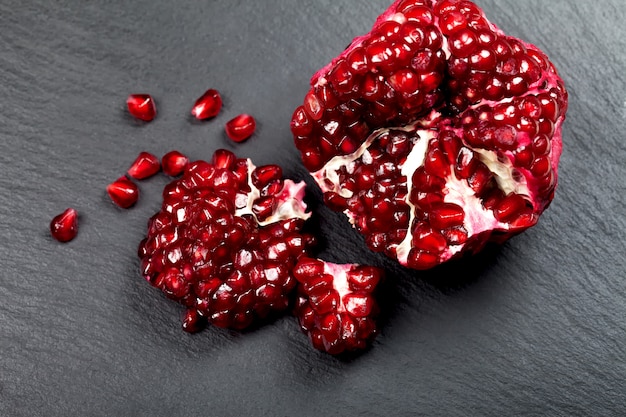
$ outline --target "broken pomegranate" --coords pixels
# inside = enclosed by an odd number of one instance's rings
[[[226,123],[225,130],[229,138],[235,142],[242,142],[248,139],[254,132],[256,128],[256,124],[255,119],[251,116],[247,114],[241,114]]]
[[[137,185],[127,178],[123,176],[107,186],[107,192],[112,201],[121,208],[129,208],[138,202],[139,193],[139,189]]]
[[[209,119],[215,117],[220,111],[222,107],[222,100],[220,95],[218,91],[214,89],[209,89],[199,98],[196,101],[191,111],[191,114],[198,119],[201,120]]]
[[[310,90],[293,114],[291,129],[304,163],[324,193],[325,202],[335,210],[344,212],[352,223],[364,236],[369,247],[376,252],[383,252],[410,268],[427,269],[465,253],[478,251],[489,241],[501,242],[534,225],[553,198],[557,182],[557,168],[562,146],[561,129],[567,111],[568,95],[555,67],[537,47],[505,34],[487,19],[479,7],[466,0],[398,0],[378,18],[371,32],[355,39],[345,51],[313,76]]]
[[[161,163],[163,171],[166,175],[174,177],[181,175],[189,164],[189,159],[183,154],[177,151],[172,151],[165,154],[162,158]]]
[[[78,214],[76,210],[72,208],[68,208],[64,211],[53,218],[50,225],[51,236],[60,242],[68,242],[76,237],[78,230]]]
[[[160,168],[160,163],[158,158],[154,155],[147,152],[141,152],[128,170],[127,172],[130,177],[140,180],[148,178],[155,175],[159,172]]]
[[[168,184],[164,189],[162,209],[149,220],[147,236],[140,244],[141,272],[146,279],[170,298],[180,302],[188,308],[182,327],[188,331],[198,331],[206,321],[220,327],[242,329],[273,311],[283,311],[289,306],[289,296],[297,284],[290,273],[297,260],[313,242],[313,238],[300,231],[309,215],[303,202],[305,184],[282,178],[282,169],[276,165],[255,167],[249,159],[238,159],[233,153],[226,150],[217,150],[211,162],[197,161],[189,164],[182,177]]]
[[[156,107],[153,99],[150,95],[146,94],[131,94],[127,99],[127,106],[130,114],[134,117],[143,121],[147,122],[151,121],[155,118],[156,114]]]
[[[375,318],[378,308],[373,294],[383,275],[382,270],[371,266],[349,265],[339,265],[305,257],[301,257],[294,269],[293,273],[298,283],[298,296],[295,313],[299,320],[302,330],[307,333],[316,349],[333,354],[364,349],[376,334]]]

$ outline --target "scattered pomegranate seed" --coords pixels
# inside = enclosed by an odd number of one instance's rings
[[[226,123],[225,130],[230,139],[236,142],[242,142],[249,138],[254,132],[256,128],[256,124],[255,119],[251,116],[247,114],[241,114]]]
[[[150,95],[146,94],[130,94],[127,100],[128,109],[131,115],[136,118],[147,122],[151,121],[155,118],[156,114],[156,107],[153,99]]]
[[[169,152],[162,157],[161,163],[163,171],[166,175],[174,177],[182,174],[187,167],[189,163],[189,158],[183,154],[179,152],[174,150],[174,151]]]
[[[156,156],[150,153],[146,152],[141,152],[128,170],[127,172],[130,177],[140,180],[148,178],[158,173],[160,169],[160,165],[159,160]]]
[[[50,225],[51,236],[60,242],[68,242],[76,237],[78,230],[78,215],[76,210],[72,208],[68,208],[63,212],[53,218]]]
[[[209,119],[215,117],[220,111],[222,107],[222,100],[220,95],[218,91],[214,89],[209,89],[199,98],[196,101],[191,111],[191,114],[198,119],[201,120]]]
[[[122,208],[128,208],[134,205],[138,201],[139,193],[139,189],[137,185],[127,178],[123,176],[107,186],[107,192],[114,203]]]

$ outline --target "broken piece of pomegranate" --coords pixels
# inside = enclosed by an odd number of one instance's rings
[[[373,294],[383,275],[383,271],[376,267],[351,264],[339,265],[305,257],[301,257],[294,269],[293,273],[298,282],[298,296],[295,313],[299,320],[302,330],[308,335],[316,349],[333,354],[364,349],[375,336],[377,331],[375,320],[378,308]]]
[[[289,306],[289,297],[296,284],[290,270],[313,242],[313,238],[301,232],[304,223],[310,216],[303,201],[305,182],[298,183],[282,178],[282,169],[276,165],[255,167],[249,159],[239,159],[229,150],[217,150],[211,162],[197,161],[189,164],[182,177],[168,184],[164,189],[162,209],[149,220],[147,237],[140,243],[141,272],[146,279],[170,298],[180,302],[188,308],[182,327],[188,331],[198,331],[206,321],[220,327],[242,329],[248,326],[257,318],[264,318],[272,311],[283,311]]]
[[[60,242],[68,242],[76,237],[78,230],[78,214],[76,210],[72,208],[67,208],[66,210],[52,219],[50,223],[50,231],[53,238]]]
[[[153,120],[156,116],[156,106],[152,97],[148,94],[131,94],[127,99],[127,106],[130,114],[134,117],[143,121],[149,122]]]
[[[557,182],[557,169],[562,146],[561,129],[566,114],[568,95],[556,69],[543,52],[533,45],[506,35],[487,19],[479,7],[466,0],[398,0],[378,18],[371,32],[354,40],[348,48],[313,76],[310,90],[294,113],[291,128],[303,161],[324,193],[325,202],[335,210],[345,212],[349,220],[364,236],[369,247],[376,252],[383,252],[410,268],[427,269],[465,253],[479,251],[489,240],[501,242],[534,225],[553,198]]]

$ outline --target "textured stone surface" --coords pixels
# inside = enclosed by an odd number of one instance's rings
[[[320,207],[316,221],[324,238],[322,255],[334,262],[370,262],[386,267],[391,278],[384,302],[391,307],[381,334],[369,352],[345,361],[315,352],[289,316],[244,335],[213,329],[192,336],[180,331],[179,308],[140,279],[135,251],[149,216],[158,209],[163,175],[141,183],[142,197],[136,208],[124,212],[111,204],[104,190],[144,150],[160,155],[176,147],[193,158],[208,158],[217,147],[226,147],[261,164],[278,162],[293,179],[307,178],[289,134],[290,115],[307,90],[309,76],[347,45],[352,37],[368,30],[376,15],[389,4],[385,0],[247,1],[151,1],[5,0],[0,3],[0,282],[0,416],[163,416],[426,415],[430,416],[507,415],[626,415],[626,148],[623,129],[626,119],[626,30],[622,23],[626,5],[622,0],[591,1],[483,0],[478,2],[505,31],[541,46],[556,63],[568,85],[571,101],[565,132],[560,184],[555,201],[534,229],[477,257],[421,274],[403,270],[382,257],[373,256],[342,216]],[[47,233],[50,218],[70,205],[81,212],[80,235],[68,245],[57,244]],[[226,106],[215,120],[199,124],[188,114],[194,100],[210,86],[222,92]],[[254,115],[260,124],[255,136],[242,145],[232,144],[223,133],[223,123],[243,111]],[[157,119],[145,126],[124,113],[128,93],[150,92],[159,106]],[[316,189],[309,196],[315,208],[320,195]]]

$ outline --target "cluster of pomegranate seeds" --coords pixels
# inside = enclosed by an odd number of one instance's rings
[[[197,161],[189,164],[181,177],[164,187],[162,209],[149,220],[147,237],[141,242],[139,249],[142,273],[152,285],[162,290],[167,296],[184,304],[188,309],[183,324],[185,330],[198,331],[206,321],[221,327],[243,329],[273,311],[283,311],[289,306],[289,296],[297,284],[290,273],[296,262],[314,242],[313,237],[302,233],[303,222],[310,216],[302,200],[305,184],[283,179],[281,168],[273,164],[256,168],[249,159],[239,159],[228,150],[217,150],[211,162]]]
[[[345,212],[351,223],[363,234],[371,250],[383,252],[410,268],[427,269],[465,253],[478,251],[490,240],[501,242],[535,224],[554,196],[561,145],[561,127],[566,115],[568,94],[554,66],[537,47],[506,35],[487,20],[482,10],[468,0],[398,0],[376,20],[371,33],[355,39],[345,51],[313,76],[310,90],[292,116],[291,129],[303,161],[324,193],[325,202],[335,210]]]
[[[164,173],[169,176],[174,177],[181,175],[187,167],[189,163],[188,157],[183,154],[179,152],[174,150],[167,153],[162,157],[161,161],[161,165]]]
[[[349,265],[340,265],[302,256],[295,267],[293,273],[298,282],[298,296],[295,313],[299,320],[302,330],[308,335],[316,349],[333,354],[364,349],[377,333],[375,317],[379,311],[373,294],[383,275],[382,270],[371,266]]]
[[[158,157],[150,153],[146,152],[141,152],[135,160],[131,165],[127,172],[129,176],[138,180],[146,179],[155,175],[159,172],[161,167]]]
[[[108,185],[106,189],[109,196],[115,204],[122,208],[129,208],[137,203],[139,196],[139,189],[137,185],[126,177],[122,176],[115,181]]]
[[[200,120],[210,119],[218,115],[222,107],[222,99],[218,91],[214,89],[208,89],[201,97],[197,99],[192,108],[191,113],[193,116]]]
[[[138,119],[143,121],[148,122],[152,121],[156,116],[156,106],[152,97],[148,94],[131,94],[127,99],[127,105],[129,113],[134,117]]]
[[[226,133],[230,139],[237,143],[242,142],[246,140],[252,136],[256,129],[256,123],[255,119],[251,116],[247,114],[240,114],[226,123],[225,128]]]
[[[60,214],[54,217],[50,223],[50,231],[53,238],[60,242],[68,242],[74,239],[78,232],[78,214],[76,210],[72,208],[68,208]]]

